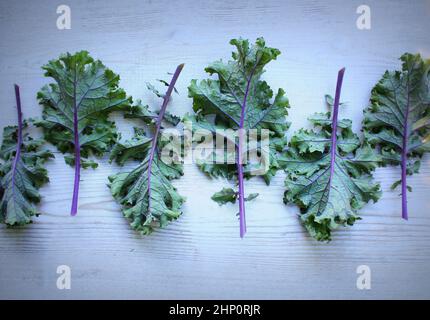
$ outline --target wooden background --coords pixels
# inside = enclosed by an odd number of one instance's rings
[[[192,165],[185,166],[185,176],[174,184],[187,199],[183,215],[178,221],[148,237],[141,237],[130,229],[106,187],[107,176],[120,170],[102,158],[98,170],[85,170],[82,175],[79,212],[76,217],[69,217],[74,170],[65,165],[61,153],[57,158],[48,165],[51,183],[42,189],[43,201],[39,208],[44,214],[27,227],[13,230],[0,226],[0,298],[145,298],[283,299],[288,298],[430,298],[430,157],[424,157],[421,173],[408,180],[414,191],[409,195],[410,221],[402,221],[399,191],[390,191],[388,186],[400,176],[399,168],[378,169],[376,178],[382,185],[383,197],[378,203],[367,205],[362,211],[363,220],[351,228],[336,232],[331,243],[319,243],[309,238],[296,217],[298,210],[282,203],[284,173],[278,173],[269,188],[258,178],[245,183],[247,192],[260,192],[260,197],[247,205],[248,233],[241,241],[235,205],[220,207],[210,200],[210,195],[229,183],[221,180],[211,181]],[[177,86],[180,94],[175,96],[169,110],[180,115],[191,110],[191,101],[187,96],[187,86],[192,78],[204,78],[204,67],[213,60],[230,57],[229,39],[239,36],[253,39],[264,35],[268,45],[281,49],[282,55],[268,66],[265,78],[273,88],[284,87],[292,105],[289,118],[293,123],[288,135],[306,124],[306,116],[324,109],[323,96],[327,93],[334,94],[337,70],[346,67],[342,100],[349,103],[340,112],[354,121],[354,128],[358,129],[372,87],[386,69],[400,68],[398,58],[404,52],[418,52],[430,57],[430,1],[365,1],[371,8],[371,30],[357,30],[357,8],[363,1],[254,1],[232,0],[142,1],[43,1],[34,1],[0,1],[0,127],[16,123],[13,83],[21,85],[25,117],[41,115],[35,94],[48,80],[42,76],[41,65],[67,51],[88,50],[121,76],[121,86],[131,95],[153,105],[158,102],[145,90],[145,82],[164,77],[180,63],[186,64]],[[59,4],[68,4],[72,11],[72,30],[58,30],[56,9]],[[56,289],[57,265],[70,265],[72,272],[72,290]],[[356,267],[365,264],[372,270],[372,290],[357,290]],[[117,117],[120,129],[126,135],[131,133],[132,124]]]

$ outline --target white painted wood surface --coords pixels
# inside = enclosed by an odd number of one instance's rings
[[[16,230],[0,227],[0,298],[145,298],[214,298],[218,299],[243,298],[355,298],[430,298],[430,157],[424,159],[420,174],[409,179],[414,191],[409,195],[410,221],[402,221],[399,191],[390,191],[389,186],[401,173],[395,168],[378,169],[376,177],[381,183],[384,194],[379,203],[367,205],[362,211],[363,220],[351,228],[336,232],[331,244],[317,243],[307,236],[297,218],[297,208],[282,203],[284,174],[279,173],[268,188],[257,178],[246,183],[247,192],[260,192],[260,197],[247,205],[248,233],[244,239],[240,239],[235,205],[220,207],[209,199],[212,193],[227,185],[226,180],[211,181],[192,165],[185,166],[185,176],[175,183],[181,193],[187,197],[183,215],[178,221],[146,238],[141,237],[131,230],[108,192],[106,177],[119,169],[102,158],[99,169],[83,171],[78,217],[69,217],[74,170],[64,164],[62,156],[57,153],[57,158],[48,165],[51,183],[42,189],[43,201],[39,209],[44,213],[32,225]],[[355,129],[360,127],[363,107],[367,104],[371,88],[385,70],[399,67],[398,57],[405,52],[418,52],[430,57],[430,1],[366,1],[372,11],[372,30],[359,31],[356,26],[358,1],[241,1],[169,1],[0,1],[0,127],[16,123],[13,83],[20,83],[25,117],[38,116],[41,110],[36,101],[36,93],[47,80],[42,75],[41,65],[67,51],[88,50],[121,76],[121,85],[128,93],[149,103],[156,102],[145,90],[145,82],[164,77],[180,63],[187,63],[177,85],[180,95],[175,95],[171,111],[181,115],[191,110],[191,101],[187,96],[187,86],[191,78],[203,78],[206,64],[219,58],[228,58],[232,49],[227,43],[232,37],[243,36],[253,40],[258,36],[265,36],[268,45],[281,49],[282,55],[267,68],[265,78],[273,88],[284,87],[292,104],[289,119],[293,124],[288,134],[306,124],[306,116],[324,109],[323,97],[325,93],[334,93],[337,69],[346,66],[342,100],[349,103],[340,113],[353,119]],[[61,3],[69,4],[72,11],[72,29],[60,31],[56,27],[56,7]],[[56,289],[57,265],[68,264],[72,271],[72,290]],[[365,264],[372,270],[372,290],[356,289],[356,267]],[[131,123],[118,119],[121,131],[131,133]]]

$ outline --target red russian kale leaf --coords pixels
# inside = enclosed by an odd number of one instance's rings
[[[401,170],[400,179],[392,185],[392,190],[401,184],[402,207],[402,218],[408,220],[407,191],[412,189],[407,185],[407,176],[418,172],[420,165],[420,159],[423,154],[430,151],[430,60],[423,60],[419,54],[414,55],[406,53],[400,58],[402,62],[402,71],[386,71],[382,78],[372,90],[370,105],[365,111],[365,117],[363,123],[366,138],[369,143],[380,147],[382,158],[382,165],[400,165]]]
[[[230,188],[215,194],[212,199],[221,204],[239,200],[240,237],[243,237],[246,231],[244,178],[249,178],[253,175],[262,175],[267,184],[281,167],[277,160],[286,143],[284,135],[289,126],[286,120],[289,103],[282,88],[275,94],[266,82],[261,79],[265,66],[279,55],[281,51],[266,46],[263,38],[258,38],[253,46],[246,39],[234,39],[229,42],[238,49],[232,55],[233,60],[226,62],[219,60],[209,65],[205,70],[211,75],[216,75],[217,79],[208,79],[200,81],[192,80],[189,90],[189,95],[193,100],[193,108],[197,115],[187,115],[183,121],[191,125],[194,133],[205,131],[216,140],[220,138],[231,142],[234,146],[233,150],[221,150],[210,152],[206,158],[198,160],[198,167],[211,177],[237,178],[238,192]],[[267,150],[260,151],[258,164],[250,160],[249,155],[252,150],[245,140],[250,139],[250,129],[255,129],[257,138],[261,140],[265,130],[269,141]],[[236,130],[238,140],[229,136],[224,129],[231,129]],[[223,162],[216,161],[217,152],[221,152],[221,157],[227,160]],[[256,197],[256,194],[248,196],[249,200]],[[255,167],[265,167],[262,171]]]
[[[100,157],[116,142],[116,128],[114,123],[108,119],[109,113],[129,105],[130,100],[122,89],[118,88],[119,76],[108,69],[98,60],[93,60],[85,50],[73,55],[69,54],[61,55],[58,60],[53,60],[43,67],[46,76],[54,79],[55,83],[44,86],[38,94],[38,98],[43,108],[43,120],[35,123],[44,129],[45,139],[55,145],[61,152],[70,154],[65,157],[66,163],[75,167],[75,176],[71,212],[72,216],[77,213],[80,178],[80,169],[89,167],[96,168],[97,164],[93,161],[86,159],[92,154]]]

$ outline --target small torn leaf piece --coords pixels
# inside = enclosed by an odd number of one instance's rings
[[[344,69],[339,71],[333,111],[325,114],[318,114],[310,118],[315,128],[310,130],[301,129],[291,138],[289,146],[284,158],[286,177],[285,183],[286,189],[284,196],[284,202],[297,204],[301,210],[300,218],[310,235],[320,241],[331,241],[331,231],[341,226],[353,225],[359,217],[357,211],[372,199],[375,203],[379,198],[381,194],[380,185],[373,182],[371,173],[378,165],[379,157],[375,150],[366,144],[361,144],[357,135],[351,131],[351,120],[338,120],[339,102]]]
[[[34,204],[40,202],[41,197],[38,191],[39,188],[49,181],[47,171],[43,166],[46,161],[54,156],[50,151],[41,149],[42,145],[44,144],[43,140],[32,139],[29,135],[23,132],[28,124],[22,120],[22,116],[19,87],[15,84],[15,91],[17,103],[18,117],[18,126],[9,126],[4,128],[3,137],[3,141],[0,150],[0,222],[9,226],[24,225],[32,222],[32,217],[39,214]]]
[[[391,190],[395,190],[401,183],[401,180],[397,180],[397,181],[393,183],[390,187]],[[407,190],[410,192],[412,192],[412,188],[411,186],[407,186]]]
[[[407,176],[418,172],[420,165],[420,159],[425,153],[430,151],[429,137],[430,133],[430,60],[423,60],[419,54],[414,55],[407,53],[401,56],[402,66],[401,71],[386,71],[381,79],[372,90],[370,102],[370,106],[365,110],[363,124],[366,139],[370,144],[379,146],[382,157],[381,165],[400,165],[401,171],[400,178],[402,202],[402,218],[408,220],[407,193]],[[395,188],[398,183],[392,184]]]
[[[143,105],[141,100],[137,100],[135,105],[132,105],[125,109],[124,118],[135,119],[140,119],[148,125],[155,125],[158,117],[158,113],[150,110],[148,105]],[[162,120],[164,122],[169,125],[174,126],[178,125],[181,120],[179,116],[173,115],[166,111]],[[160,127],[163,128],[163,123]]]
[[[119,76],[104,66],[101,61],[92,59],[87,51],[80,51],[73,55],[69,53],[62,55],[56,60],[52,60],[44,66],[45,76],[53,78],[56,82],[44,86],[38,94],[38,99],[43,108],[43,119],[36,122],[36,126],[43,127],[45,139],[53,144],[63,153],[70,153],[65,158],[66,163],[75,167],[75,176],[71,212],[74,216],[77,212],[81,168],[96,168],[97,164],[93,161],[85,159],[91,155],[102,156],[115,142],[117,137],[115,124],[107,118],[112,111],[123,109],[131,103],[123,89],[118,88]]]
[[[188,89],[189,95],[193,100],[193,109],[196,115],[186,115],[183,120],[187,128],[190,123],[194,135],[199,132],[208,132],[214,140],[223,141],[233,144],[233,148],[223,150],[216,145],[213,152],[208,152],[207,157],[199,159],[197,163],[200,169],[211,177],[223,177],[237,180],[238,187],[240,235],[242,238],[246,231],[244,178],[250,178],[254,175],[261,175],[268,185],[278,170],[282,169],[278,160],[286,144],[285,131],[290,127],[286,119],[289,102],[283,89],[279,89],[275,94],[266,81],[261,79],[266,65],[277,58],[280,53],[278,49],[267,47],[263,38],[258,38],[254,44],[250,44],[248,40],[240,38],[231,40],[230,44],[236,47],[236,51],[232,53],[232,60],[225,62],[221,60],[213,62],[204,70],[210,75],[216,75],[216,79],[210,78],[200,81],[192,80]],[[262,136],[264,131],[268,131],[269,147],[259,154],[259,161],[251,161],[246,158],[247,152],[252,153],[259,149],[246,146],[246,140],[249,136],[251,129],[256,129],[256,136]],[[225,129],[233,129],[237,134],[237,139],[227,134]],[[219,152],[223,161],[215,161]],[[234,201],[231,196],[229,202]]]
[[[148,82],[146,84],[148,90],[149,90],[154,93],[157,97],[162,98],[164,97],[164,95],[160,93],[158,89],[155,88],[155,86]],[[169,86],[169,83],[166,81],[161,79],[157,79],[157,81],[163,84],[167,87]],[[174,88],[175,93],[179,94],[176,88]]]
[[[259,196],[259,193],[252,193],[244,199],[246,200],[244,201],[251,201],[255,199]]]
[[[212,200],[216,202],[220,205],[223,205],[229,202],[234,203],[235,203],[239,195],[237,191],[235,191],[231,188],[224,188],[220,191],[215,193],[211,198]],[[247,197],[245,197],[245,201],[251,201],[258,197],[259,193],[252,193]]]
[[[220,205],[223,205],[229,202],[234,203],[236,202],[238,196],[238,192],[233,190],[232,188],[224,188],[220,191],[215,193],[211,198],[212,200],[216,202]]]
[[[122,165],[127,161],[132,159],[142,161],[133,171],[119,173],[109,177],[109,187],[114,198],[122,207],[123,214],[129,221],[132,228],[144,235],[152,233],[155,228],[161,228],[165,226],[171,221],[176,219],[183,213],[181,208],[185,198],[180,195],[170,181],[183,176],[183,165],[178,161],[167,163],[163,162],[162,151],[169,144],[169,151],[174,154],[170,159],[174,160],[183,157],[183,147],[182,136],[174,141],[162,138],[161,131],[162,122],[166,113],[166,109],[175,84],[184,65],[179,65],[176,70],[164,96],[162,107],[158,113],[153,113],[140,103],[127,114],[127,118],[140,118],[153,132],[153,136],[148,136],[142,128],[135,128],[135,134],[132,139],[124,142],[120,141],[114,146],[110,157],[111,161],[115,160],[118,164]],[[148,121],[146,114],[156,114],[156,119]]]

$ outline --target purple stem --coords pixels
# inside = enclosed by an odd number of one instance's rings
[[[175,85],[180,74],[185,64],[181,64],[177,66],[177,67],[163,99],[163,103],[162,105],[156,121],[156,127],[152,142],[151,148],[149,156],[148,167],[148,181],[147,185],[148,187],[147,191],[148,195],[148,212],[151,207],[151,177],[153,160],[157,144],[157,138],[159,134],[161,126],[161,123],[164,117],[166,109]]]
[[[401,169],[401,176],[402,182],[401,192],[402,198],[402,218],[406,220],[408,220],[407,199],[407,186],[406,175],[407,177],[406,170],[406,151],[405,153],[403,148],[402,153],[402,157],[401,162],[402,160]]]
[[[239,126],[239,142],[237,150],[238,154],[237,159],[238,181],[239,193],[238,197],[239,203],[239,209],[240,231],[240,237],[243,238],[247,230],[246,226],[245,207],[244,185],[243,168],[243,154],[244,132],[244,123],[246,110],[247,100],[248,95],[252,78],[258,63],[256,63],[250,74],[248,79],[243,101],[241,108],[241,116]]]
[[[75,70],[73,102],[73,121],[74,137],[75,159],[75,170],[74,187],[73,194],[71,211],[71,215],[74,216],[77,214],[78,202],[79,191],[80,177],[81,161],[80,150],[79,135],[79,131],[78,110],[76,100],[76,83],[77,71]]]
[[[14,194],[15,184],[16,175],[18,162],[19,162],[21,154],[22,140],[22,129],[23,125],[22,118],[22,113],[20,95],[20,91],[19,87],[16,83],[15,86],[14,84],[17,107],[18,119],[18,134],[17,141],[16,152],[12,167],[12,194]]]
[[[329,179],[328,190],[330,190],[332,181],[332,177],[334,176],[334,171],[336,154],[337,148],[336,149],[337,141],[337,133],[338,117],[340,98],[341,90],[345,68],[342,68],[338,73],[337,84],[336,88],[335,99],[333,107],[332,127],[331,140],[331,153],[330,172]]]
[[[243,143],[243,128],[239,128],[239,136],[238,157],[238,161],[237,166],[238,172],[238,176],[239,198],[238,196],[239,204],[239,208],[240,230],[240,237],[243,238],[246,232],[245,206],[244,201],[244,193],[243,170],[243,164],[242,166],[243,161],[242,157]]]
[[[408,220],[407,196],[407,156],[409,131],[408,120],[410,108],[409,103],[410,105],[409,98],[409,85],[407,91],[408,92],[407,103],[405,115],[404,126],[404,132],[402,140],[401,164],[401,184],[402,206],[402,219]]]

